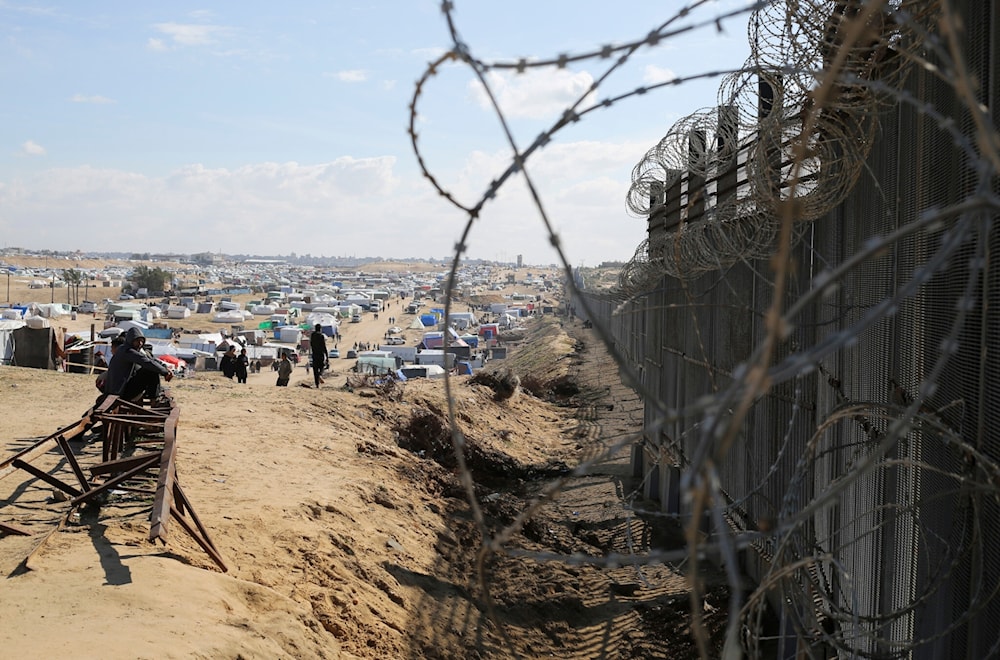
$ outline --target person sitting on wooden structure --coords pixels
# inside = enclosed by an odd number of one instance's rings
[[[144,397],[154,401],[160,394],[160,375],[168,382],[172,379],[173,373],[166,365],[144,349],[145,338],[140,329],[133,327],[126,331],[124,344],[114,352],[108,367],[104,390],[104,394],[113,394],[130,401],[136,401]]]

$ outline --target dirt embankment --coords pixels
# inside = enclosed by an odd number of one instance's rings
[[[342,375],[322,388],[274,388],[271,374],[255,375],[243,386],[210,372],[170,383],[181,409],[179,474],[188,495],[231,570],[221,575],[192,541],[177,530],[166,548],[146,544],[148,501],[118,500],[86,515],[80,525],[51,536],[27,573],[15,568],[46,530],[46,521],[64,509],[44,483],[22,476],[0,480],[0,520],[38,531],[37,536],[0,538],[0,570],[5,577],[0,605],[0,646],[13,655],[40,657],[95,647],[106,658],[166,657],[325,658],[505,658],[509,657],[650,658],[696,657],[690,637],[687,578],[674,567],[643,561],[650,548],[681,544],[680,532],[671,521],[641,513],[628,461],[628,444],[643,420],[640,400],[620,382],[596,336],[577,325],[546,319],[519,340],[508,338],[513,359],[496,364],[499,383],[506,368],[521,384],[502,397],[490,381],[450,380],[450,400],[442,382],[412,381],[395,390],[341,387]],[[21,414],[0,416],[0,450],[4,456],[73,419],[94,402],[92,377],[5,367],[0,370],[0,409]],[[724,594],[712,589],[705,605],[705,620],[716,641],[725,622]],[[635,555],[635,566],[606,565],[600,560],[612,553]],[[464,473],[452,446],[452,418],[463,442]],[[96,442],[78,447],[83,462]],[[66,469],[53,454],[49,470]],[[471,487],[480,515],[465,496]]]
[[[440,493],[448,497],[446,513],[452,520],[447,533],[439,535],[436,568],[428,574],[396,574],[424,591],[412,629],[420,631],[411,657],[490,657],[669,658],[698,657],[690,633],[690,592],[686,578],[677,569],[642,559],[652,548],[677,548],[684,542],[675,522],[635,512],[653,506],[638,499],[629,466],[629,446],[642,421],[642,406],[636,394],[622,385],[606,353],[591,331],[547,318],[520,337],[506,337],[513,355],[471,381],[491,388],[498,421],[506,409],[530,401],[562,410],[566,424],[558,445],[549,444],[545,463],[532,463],[521,453],[528,445],[546,441],[543,434],[511,437],[503,446],[482,447],[475,430],[462,428],[469,419],[460,414],[457,427],[463,431],[464,451],[481,517],[468,505],[462,484],[456,482],[454,453],[443,411],[424,410],[397,429],[400,446],[413,445],[421,455],[447,470],[437,471]],[[713,654],[720,652],[725,621],[726,591],[706,573],[710,583],[702,617]],[[635,566],[604,565],[601,559],[612,554],[634,556]],[[495,551],[484,550],[484,539]],[[585,469],[572,470],[585,461]]]

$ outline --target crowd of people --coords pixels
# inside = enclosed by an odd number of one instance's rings
[[[94,366],[99,375],[96,384],[101,393],[99,400],[108,395],[115,395],[134,401],[141,401],[143,397],[153,400],[162,395],[161,379],[169,383],[174,376],[173,366],[154,356],[141,330],[134,326],[112,340],[109,360],[102,352],[95,353]],[[247,384],[249,374],[260,373],[262,369],[262,359],[251,359],[246,347],[229,338],[224,344],[223,354],[217,363],[223,377],[241,384]],[[320,324],[316,324],[309,338],[309,358],[305,366],[307,373],[312,372],[314,388],[326,384],[322,374],[330,367],[327,337]],[[277,375],[276,386],[287,386],[299,356],[295,352],[282,350],[270,366]],[[354,351],[368,350],[373,346],[368,342],[354,342]],[[390,317],[390,322],[394,322],[396,317]]]

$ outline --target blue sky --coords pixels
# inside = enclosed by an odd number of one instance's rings
[[[440,1],[412,0],[355,3],[332,0],[273,2],[0,1],[0,244],[34,249],[203,252],[443,258],[450,255],[465,223],[465,214],[443,200],[420,173],[407,131],[415,83],[430,62],[452,46]],[[572,264],[629,259],[644,235],[643,221],[629,216],[624,205],[633,165],[683,116],[717,104],[719,77],[660,89],[593,113],[559,133],[526,164]],[[487,2],[455,0],[453,17],[462,39],[474,57],[484,61],[547,60],[639,40],[670,19],[682,4],[662,1],[608,2],[565,0]],[[432,175],[461,202],[472,206],[510,162],[511,151],[468,66],[450,63],[428,82],[418,104],[419,143]],[[740,68],[747,54],[746,14],[642,48],[595,94],[600,99],[677,76]],[[522,149],[549,127],[613,61],[595,58],[564,67],[530,68],[522,75],[493,70],[489,79]],[[543,264],[557,260],[521,179],[512,179],[486,207],[470,235],[468,256]],[[751,3],[710,1],[675,25],[690,25]]]

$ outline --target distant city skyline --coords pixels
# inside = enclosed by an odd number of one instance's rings
[[[388,258],[442,258],[453,250],[467,219],[420,174],[407,131],[415,83],[428,64],[452,46],[439,1],[395,0],[371,6],[304,0],[293,5],[102,2],[0,2],[0,83],[8,92],[0,109],[0,246],[22,245],[63,251],[176,252],[380,254]],[[632,168],[680,117],[717,103],[718,75],[632,97],[559,130],[526,164],[571,264],[628,259],[645,235],[644,220],[627,216],[625,202]],[[463,43],[481,60],[530,61],[589,52],[642,39],[668,22],[677,9],[649,0],[622,5],[588,0],[492,4],[457,0],[453,17]],[[465,205],[475,204],[510,162],[510,150],[485,94],[467,66],[447,62],[424,86],[417,105],[418,143],[434,178]],[[669,27],[706,25],[642,47],[598,89],[597,98],[612,97],[671,79],[740,68],[747,57],[746,13],[713,24],[712,17],[752,6],[753,2],[709,1]],[[592,58],[517,74],[499,68],[484,73],[521,149],[549,128],[616,60]],[[513,178],[483,208],[468,241],[467,256],[484,260],[552,263],[557,259],[522,178]]]

